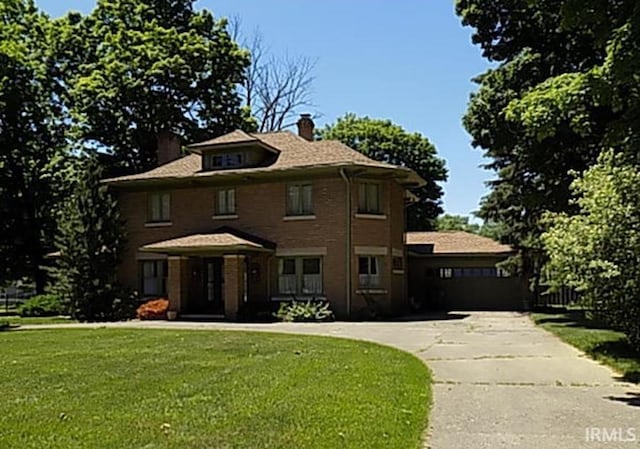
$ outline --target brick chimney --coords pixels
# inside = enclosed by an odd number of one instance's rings
[[[181,156],[181,140],[179,136],[171,131],[165,130],[157,134],[157,164],[162,165],[177,159]]]
[[[303,138],[309,141],[314,141],[314,130],[315,124],[311,118],[311,114],[301,114],[300,118],[297,122],[298,131],[298,135]]]

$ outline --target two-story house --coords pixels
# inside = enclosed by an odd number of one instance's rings
[[[402,311],[407,305],[406,257],[404,244],[405,206],[410,196],[406,189],[423,185],[424,180],[410,169],[375,161],[336,141],[313,141],[313,120],[305,114],[298,122],[299,136],[289,132],[249,133],[238,131],[189,146],[190,155],[180,157],[180,144],[177,138],[160,148],[158,156],[161,166],[146,172],[107,180],[117,194],[122,216],[126,221],[128,246],[119,270],[120,280],[144,297],[169,297],[171,309],[183,315],[194,314],[224,315],[227,319],[234,319],[243,303],[313,298],[327,298],[338,318],[357,317],[371,301],[392,313]]]

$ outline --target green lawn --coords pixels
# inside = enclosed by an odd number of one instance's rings
[[[585,319],[582,312],[576,310],[563,313],[550,314],[546,313],[532,313],[532,318],[536,324],[555,334],[564,341],[583,351],[591,357],[609,366],[621,374],[624,380],[640,384],[640,354],[632,349],[626,340],[624,334],[604,328],[589,320]]]
[[[7,315],[3,316],[0,316],[0,325],[4,325],[15,326],[29,324],[52,324],[69,323],[76,322],[69,317],[62,316],[44,317],[22,317],[18,315]]]
[[[272,448],[276,449],[333,448],[418,448],[426,424],[431,395],[429,370],[417,359],[406,353],[370,343],[328,338],[257,333],[206,331],[94,329],[0,331],[0,383],[3,392],[0,408],[0,448],[85,448],[89,449],[112,448]]]

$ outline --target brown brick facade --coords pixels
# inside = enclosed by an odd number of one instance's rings
[[[380,179],[383,218],[358,214],[358,179],[351,179],[351,294],[349,307],[347,289],[347,249],[346,184],[337,171],[333,174],[314,178],[306,177],[292,178],[286,181],[255,183],[250,180],[240,184],[208,185],[164,189],[170,193],[170,224],[148,224],[147,219],[149,194],[163,189],[144,190],[139,187],[135,191],[119,190],[119,201],[121,212],[127,223],[128,247],[118,273],[122,282],[134,289],[140,289],[140,261],[144,259],[163,258],[167,256],[139,252],[139,248],[148,244],[197,233],[210,233],[224,225],[275,243],[277,249],[272,253],[246,253],[246,262],[236,257],[224,257],[225,290],[225,315],[233,320],[239,302],[244,301],[243,282],[246,275],[247,288],[246,295],[247,301],[268,301],[277,294],[278,276],[278,257],[284,255],[322,255],[323,292],[338,317],[356,316],[366,306],[365,295],[359,285],[358,258],[361,253],[374,252],[381,261],[381,286],[370,297],[385,310],[399,313],[406,305],[407,298],[406,275],[392,270],[392,256],[400,251],[404,254],[404,188],[393,181]],[[201,291],[202,265],[192,254],[189,259],[169,257],[168,293],[172,305],[180,311]],[[313,186],[313,217],[286,217],[286,190],[288,182],[311,181]],[[236,214],[220,219],[214,217],[216,193],[221,188],[235,188]],[[200,254],[199,256],[231,256],[223,254]],[[176,286],[176,281],[190,286]]]

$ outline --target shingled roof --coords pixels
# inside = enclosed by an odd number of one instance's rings
[[[502,254],[514,251],[511,247],[479,235],[461,231],[445,231],[441,232],[406,232],[406,243],[410,250],[414,247],[427,247],[429,251],[419,251],[424,254]]]
[[[182,254],[186,252],[238,250],[263,251],[273,251],[275,248],[275,243],[266,240],[237,230],[231,227],[224,226],[210,233],[204,234],[194,234],[148,244],[140,248],[141,251],[174,254]]]
[[[199,179],[236,174],[244,175],[326,167],[344,167],[351,166],[394,171],[408,184],[423,185],[425,181],[409,168],[397,166],[373,160],[337,141],[326,140],[316,141],[308,141],[288,131],[265,133],[246,133],[242,131],[235,131],[214,139],[189,146],[194,152],[202,149],[247,144],[262,144],[279,152],[274,164],[266,166],[208,171],[202,170],[201,154],[191,154],[146,172],[109,179],[104,182],[112,184],[159,180]]]

